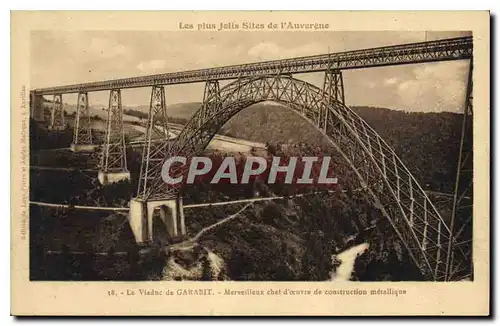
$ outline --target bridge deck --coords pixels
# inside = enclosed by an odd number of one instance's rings
[[[468,59],[472,57],[472,37],[462,37],[449,39],[389,46],[327,54],[236,65],[169,73],[94,82],[55,87],[43,88],[32,90],[39,95],[47,95],[108,90],[113,89],[135,88],[146,87],[154,85],[166,85],[201,82],[209,80],[224,80],[255,75],[304,73],[322,71],[330,67],[345,69],[367,68],[372,67],[431,62]]]

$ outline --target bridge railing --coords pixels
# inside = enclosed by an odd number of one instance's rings
[[[439,61],[466,59],[472,57],[472,37],[457,38],[406,44],[390,46],[303,57],[243,64],[238,65],[169,73],[102,81],[36,89],[33,91],[38,95],[44,95],[96,91],[108,90],[118,88],[130,88],[198,82],[203,82],[209,79],[232,79],[259,74],[298,73],[321,71],[332,66],[343,69],[351,69],[369,67]]]

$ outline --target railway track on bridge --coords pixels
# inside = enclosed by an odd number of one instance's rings
[[[444,61],[468,59],[472,57],[472,36],[448,39],[389,46],[327,54],[252,63],[187,71],[117,79],[86,83],[82,83],[63,86],[34,89],[33,93],[37,95],[49,95],[131,88],[148,87],[155,85],[168,85],[201,82],[209,80],[221,80],[234,79],[257,75],[296,74],[323,71],[331,67],[344,70],[396,65]]]

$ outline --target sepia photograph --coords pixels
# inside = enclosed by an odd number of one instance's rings
[[[198,280],[321,281],[332,280],[385,281],[443,281],[472,280],[472,82],[471,78],[473,45],[471,32],[319,32],[313,37],[308,33],[245,34],[246,44],[237,43],[240,33],[183,35],[173,32],[88,32],[33,31],[31,48],[32,72],[30,139],[30,274],[31,280]],[[162,163],[169,157],[179,156],[205,156],[220,165],[225,157],[235,157],[236,168],[244,168],[247,156],[278,157],[289,164],[291,157],[332,157],[329,170],[340,180],[328,188],[315,184],[271,182],[261,174],[246,184],[200,179],[172,190],[161,178]],[[67,81],[92,81],[65,85]],[[79,55],[80,66],[72,65]]]
[[[35,28],[26,33],[26,66],[29,82],[21,86],[27,113],[23,124],[26,204],[21,230],[27,242],[28,282],[39,284],[107,283],[107,297],[187,295],[257,296],[267,294],[251,285],[266,281],[275,284],[329,284],[331,295],[342,294],[341,284],[381,284],[367,294],[397,297],[406,293],[404,288],[392,288],[392,284],[474,284],[477,280],[475,241],[476,209],[473,205],[476,175],[474,110],[490,112],[474,103],[476,88],[486,86],[475,81],[477,38],[473,28],[455,29],[335,30],[327,19],[305,22],[274,18],[262,21],[222,17],[219,21],[177,18],[172,29],[85,29]],[[244,284],[244,288],[207,289],[208,284]],[[156,284],[192,284],[193,288],[156,288]],[[110,286],[118,281],[135,287],[120,289]],[[295,290],[279,288],[277,294],[297,294]]]

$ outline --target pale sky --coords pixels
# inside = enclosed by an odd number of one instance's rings
[[[213,67],[267,60],[312,55],[412,42],[470,35],[468,32],[245,32],[215,32],[83,31],[38,31],[32,33],[31,54],[31,72],[32,88],[47,87],[102,80]],[[421,64],[344,71],[345,96],[348,105],[365,105],[424,112],[459,111],[463,108],[465,87],[468,65],[467,61]],[[166,103],[202,102],[204,83],[166,86]],[[125,106],[144,105],[149,104],[150,88],[122,90],[122,101]],[[92,106],[107,106],[109,92],[89,93],[89,101]],[[293,75],[320,87],[323,81],[323,73]],[[76,94],[62,96],[65,103],[76,103]],[[229,82],[221,82],[221,87]]]

